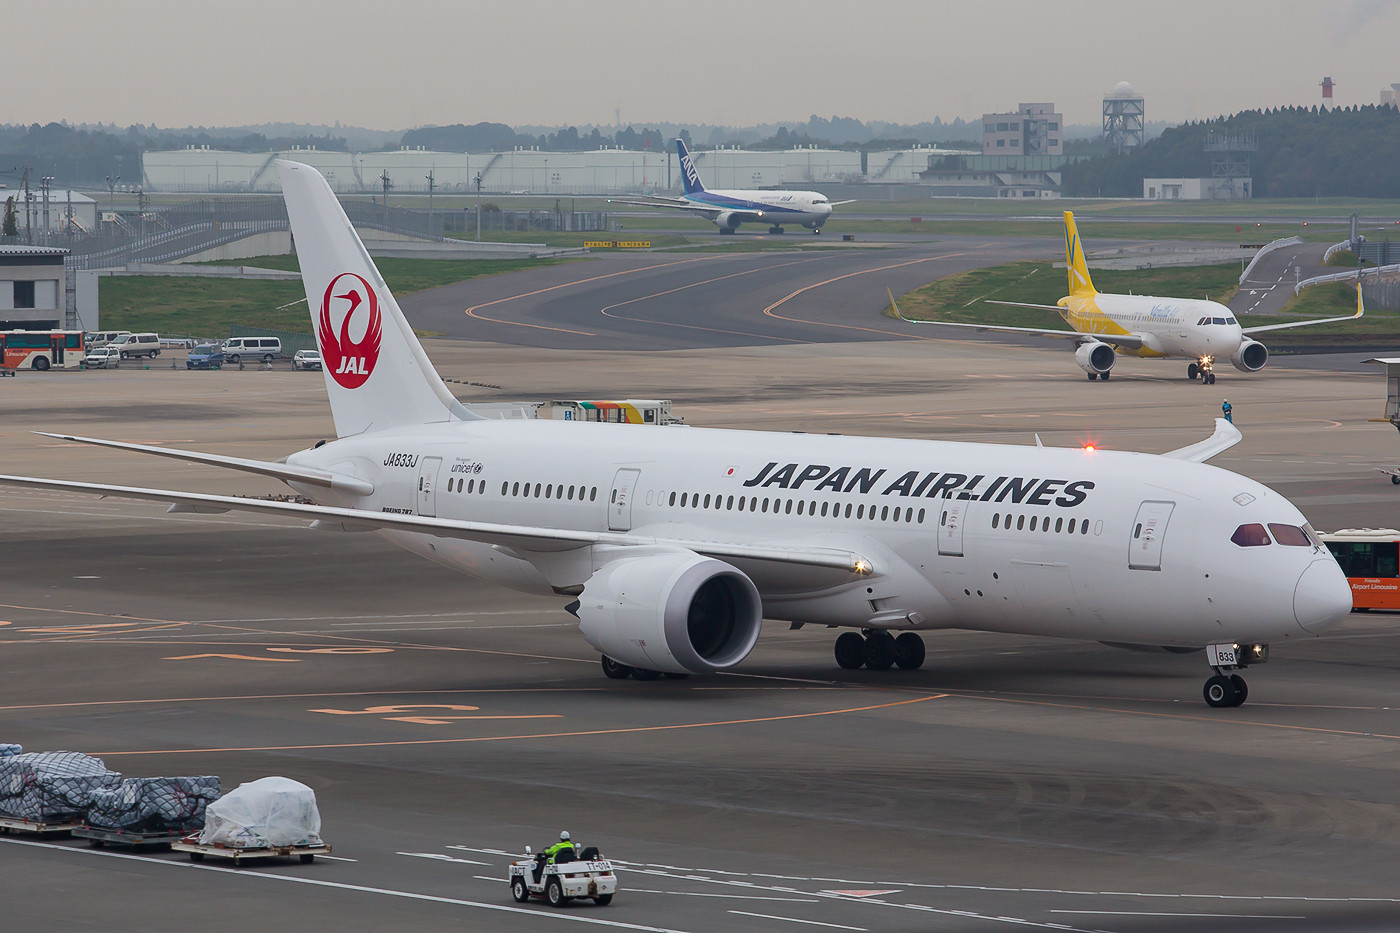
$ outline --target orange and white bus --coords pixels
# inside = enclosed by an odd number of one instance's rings
[[[1349,581],[1353,592],[1353,607],[1358,610],[1384,609],[1400,611],[1400,529],[1345,529],[1319,536],[1336,558]]]
[[[12,370],[27,367],[41,372],[53,367],[66,368],[78,368],[85,356],[83,330],[26,331],[22,330],[0,331],[0,348],[3,352],[3,366]]]

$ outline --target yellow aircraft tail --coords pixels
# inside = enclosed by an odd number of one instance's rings
[[[1093,295],[1097,293],[1090,276],[1072,211],[1063,211],[1066,235],[1066,259],[1068,279],[1069,295]]]

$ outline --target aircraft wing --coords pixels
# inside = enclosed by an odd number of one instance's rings
[[[1356,313],[1347,316],[1308,320],[1245,328],[1241,329],[1243,334],[1250,335],[1263,332],[1359,319],[1364,315],[1364,308],[1361,288],[1358,283]]]
[[[357,478],[320,470],[292,466],[282,463],[223,456],[200,452],[45,432],[33,432],[41,436],[74,442],[127,450],[269,476],[285,481],[295,481],[320,487],[343,490],[359,495],[369,495],[375,490],[373,485]]]
[[[619,198],[609,199],[609,203],[618,203],[636,206],[685,210],[702,215],[712,220],[720,214],[725,213],[736,216],[742,221],[758,221],[764,216],[762,211],[704,204],[684,199],[656,198],[642,198]]]
[[[833,202],[829,202],[829,205],[833,207],[847,204],[851,203],[855,203],[860,199],[849,199],[845,200],[837,201]]]
[[[1077,342],[1098,341],[1129,349],[1135,349],[1142,346],[1142,337],[1134,334],[1119,335],[1083,333],[1071,330],[1036,328],[973,323],[905,319],[896,307],[896,313],[899,318],[907,323],[969,329],[979,331],[1002,332],[1071,339]],[[1052,306],[1029,305],[1029,307],[1056,309]]]
[[[1191,445],[1168,452],[1161,456],[1193,462],[1205,462],[1222,452],[1236,445],[1242,438],[1241,432],[1230,422],[1223,418],[1215,418],[1215,430],[1211,437]]]
[[[533,551],[556,551],[597,544],[620,546],[657,546],[681,548],[712,557],[771,561],[837,569],[856,574],[870,573],[871,560],[843,549],[654,537],[620,532],[594,532],[468,521],[289,502],[7,475],[0,475],[0,484],[94,494],[101,496],[173,503],[170,511],[208,513],[235,511],[283,515],[343,526],[348,530],[389,530],[415,532],[441,537],[456,538]]]

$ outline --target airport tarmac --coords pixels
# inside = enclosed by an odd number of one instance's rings
[[[225,787],[275,773],[315,787],[334,859],[242,867],[13,835],[0,837],[7,929],[239,931],[268,924],[335,930],[558,930],[577,925],[637,930],[1386,930],[1399,915],[1397,773],[1400,769],[1400,643],[1395,616],[1359,614],[1325,637],[1275,647],[1270,664],[1250,670],[1249,704],[1215,711],[1202,703],[1203,657],[1130,653],[1090,643],[958,632],[928,633],[929,659],[920,672],[840,671],[832,660],[833,631],[770,626],[736,674],[675,681],[608,681],[560,603],[479,585],[365,535],[315,532],[294,522],[247,516],[168,515],[156,504],[0,488],[5,590],[0,606],[0,741],[93,753],[128,775],[219,774]],[[1373,467],[1400,462],[1394,429],[1379,423],[1384,379],[1338,359],[1222,376],[1213,388],[1183,380],[1178,365],[1123,360],[1110,383],[1087,382],[1062,347],[925,339],[619,353],[430,340],[429,355],[467,401],[665,396],[692,425],[904,436],[1165,451],[1206,437],[1227,394],[1245,440],[1213,462],[1263,481],[1293,499],[1318,528],[1400,524],[1400,492]],[[0,385],[0,439],[5,472],[255,495],[283,489],[257,477],[36,437],[30,430],[53,430],[271,459],[326,438],[331,429],[322,380],[313,373],[152,369],[21,375]],[[513,905],[505,881],[509,853],[549,844],[562,828],[619,861],[622,890],[610,907]]]

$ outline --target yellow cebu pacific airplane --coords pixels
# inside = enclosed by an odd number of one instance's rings
[[[1108,380],[1119,353],[1136,357],[1188,359],[1187,378],[1209,384],[1215,383],[1214,362],[1225,357],[1241,372],[1258,372],[1268,361],[1268,348],[1250,336],[1261,332],[1356,319],[1364,314],[1359,282],[1355,315],[1242,328],[1231,310],[1216,301],[1101,293],[1092,284],[1072,212],[1064,211],[1069,294],[1052,305],[997,300],[990,303],[1057,312],[1074,330],[1070,331],[985,324],[909,320],[893,307],[900,319],[910,323],[1069,338],[1076,344],[1075,361],[1091,380]]]

